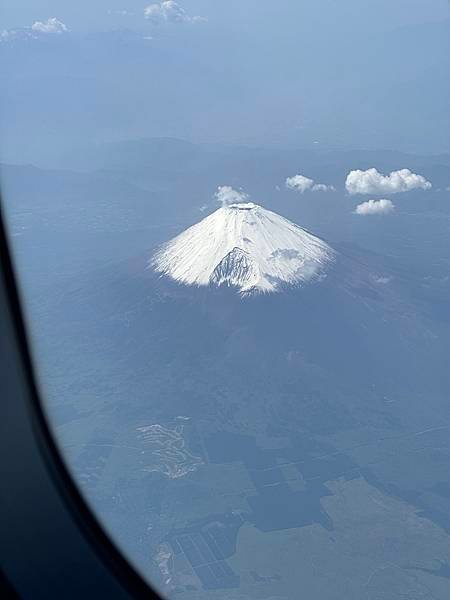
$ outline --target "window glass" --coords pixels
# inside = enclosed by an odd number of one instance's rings
[[[450,265],[449,22],[447,1],[378,0],[374,2],[314,0],[208,2],[204,0],[78,3],[19,0],[2,9],[0,126],[2,194],[44,408],[61,453],[89,505],[127,558],[167,598],[367,600],[450,598]]]

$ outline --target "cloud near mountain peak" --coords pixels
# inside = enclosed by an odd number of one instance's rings
[[[229,186],[225,185],[223,186],[219,186],[214,196],[218,203],[219,203],[223,206],[227,206],[231,204],[244,203],[249,200],[249,195],[242,190],[237,190]]]
[[[335,191],[334,186],[321,183],[316,183],[314,180],[303,175],[298,174],[293,176],[286,179],[286,186],[288,189],[296,191],[302,194],[307,191],[318,192],[322,192]]]
[[[377,200],[373,199],[364,202],[358,205],[355,210],[354,213],[361,216],[382,215],[386,215],[390,214],[395,210],[395,206],[391,200],[385,199],[381,199]]]
[[[359,194],[393,194],[411,191],[416,189],[429,190],[432,186],[431,182],[427,181],[425,177],[421,175],[413,173],[408,169],[404,169],[393,171],[388,175],[384,175],[375,168],[371,168],[366,170],[353,170],[348,173],[346,181],[346,189],[350,195]]]

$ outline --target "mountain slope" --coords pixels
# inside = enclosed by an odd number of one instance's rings
[[[336,254],[328,244],[286,219],[253,203],[237,203],[222,207],[163,246],[153,257],[150,264],[156,271],[186,285],[205,286],[210,285],[236,287],[241,294],[275,292],[285,285],[300,285],[323,276],[328,266],[335,260]]]

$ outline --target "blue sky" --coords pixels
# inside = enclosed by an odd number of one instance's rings
[[[448,73],[450,66],[449,2],[445,0],[289,0],[282,2],[250,0],[207,1],[203,0],[181,0],[171,5],[169,17],[165,19],[159,2],[145,13],[151,2],[114,0],[82,3],[65,0],[17,0],[2,7],[0,31],[24,28],[20,39],[4,38],[0,71],[5,88],[0,107],[3,114],[2,133],[9,146],[21,150],[35,146],[39,155],[47,145],[60,149],[80,144],[146,137],[175,137],[190,141],[292,147],[383,149],[436,153],[449,151],[448,139],[450,88]],[[48,18],[57,18],[65,35],[42,34]],[[42,42],[28,38],[35,22]]]
[[[323,27],[338,22],[340,27],[350,26],[354,27],[387,29],[398,26],[429,21],[448,17],[448,0],[333,0],[289,0],[281,2],[250,0],[227,0],[227,2],[212,2],[208,0],[182,0],[180,4],[191,14],[205,15],[214,26],[221,23],[238,24],[243,22],[252,23],[264,28],[272,29],[274,21],[284,21],[286,26],[302,26],[299,21],[319,19]],[[55,16],[78,31],[95,30],[104,30],[123,27],[145,27],[143,16],[145,7],[152,3],[135,0],[102,0],[78,2],[71,0],[15,0],[14,2],[2,3],[1,14],[2,28],[20,27],[28,25],[33,21]],[[121,14],[125,9],[129,15]]]

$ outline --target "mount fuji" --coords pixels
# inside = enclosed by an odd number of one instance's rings
[[[288,428],[291,409],[307,431],[314,436],[345,422],[345,428],[354,426],[352,413],[360,407],[361,397],[384,414],[385,398],[405,398],[405,380],[410,393],[428,395],[440,382],[444,340],[430,318],[430,310],[415,289],[414,280],[390,257],[380,256],[351,244],[329,243],[271,211],[249,201],[226,204],[161,246],[150,248],[144,253],[95,271],[65,295],[65,302],[51,307],[67,329],[66,335],[80,340],[95,339],[94,349],[111,368],[106,375],[114,395],[121,398],[128,415],[131,410],[147,412],[151,397],[154,422],[165,422],[180,414],[205,419],[221,428],[223,415],[233,410],[233,426],[249,421],[252,433],[276,414]]]
[[[162,246],[151,259],[150,265],[156,272],[169,277],[179,283],[194,286],[222,286],[233,287],[242,295],[277,292],[287,286],[299,286],[322,279],[336,258],[336,252],[324,241],[283,217],[254,203],[247,202],[225,205]]]

